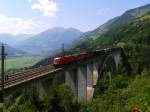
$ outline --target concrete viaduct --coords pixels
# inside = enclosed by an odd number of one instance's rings
[[[30,70],[20,72],[15,74],[9,75],[7,80],[5,80],[4,86],[5,90],[4,88],[5,95],[13,94],[12,93],[23,89],[28,88],[29,85],[36,85],[38,88],[38,90],[41,95],[46,94],[46,92],[50,89],[52,81],[56,77],[60,79],[60,83],[65,83],[71,87],[76,97],[79,101],[82,100],[89,100],[93,98],[95,87],[98,81],[102,78],[103,78],[105,65],[106,66],[107,66],[112,76],[114,76],[117,72],[119,64],[122,59],[127,61],[123,61],[124,66],[125,66],[127,71],[130,72],[130,66],[122,49],[120,48],[108,48],[110,49],[99,50],[101,51],[96,51],[95,55],[91,58],[85,59],[60,68],[56,68],[51,65],[44,66]]]

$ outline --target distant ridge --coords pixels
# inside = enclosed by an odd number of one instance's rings
[[[5,47],[5,52],[7,54],[7,57],[13,57],[13,56],[21,56],[26,54],[24,51],[20,50],[21,49],[14,48],[10,46],[1,42],[0,42],[0,46],[2,46],[3,43]],[[0,48],[0,49],[2,49]],[[1,51],[1,50],[0,51]]]
[[[27,34],[29,35],[25,34],[13,35],[5,33],[1,33],[0,36],[0,41],[7,44],[12,46],[19,42],[20,42],[27,39],[32,36],[34,35],[31,35]]]
[[[63,43],[67,45],[68,44],[70,44],[73,40],[77,39],[81,36],[82,32],[76,29],[72,28],[68,28],[56,27],[57,28],[49,29],[34,36],[24,41],[20,42],[15,45],[15,47],[25,51],[32,54],[41,55],[48,55],[52,54],[55,50],[61,48],[61,47]]]

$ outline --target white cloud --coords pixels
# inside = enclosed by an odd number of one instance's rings
[[[14,35],[23,33],[26,34],[31,34],[40,32],[41,28],[41,23],[37,21],[35,21],[31,19],[24,19],[20,18],[8,17],[2,14],[0,14],[0,33],[9,33]]]
[[[52,17],[56,16],[56,12],[58,11],[57,3],[51,0],[38,0],[38,2],[32,5],[32,9],[35,10],[37,10],[41,12],[41,14],[42,12],[44,16],[46,16]]]

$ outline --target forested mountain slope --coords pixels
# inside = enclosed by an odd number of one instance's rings
[[[73,46],[81,47],[81,46],[85,48],[88,47],[89,47],[90,44],[92,40],[96,40],[94,39],[98,38],[100,39],[104,35],[109,32],[110,32],[117,27],[122,26],[120,25],[128,24],[128,23],[133,21],[147,14],[150,10],[150,4],[148,4],[146,5],[132,9],[127,11],[120,16],[114,18],[105,23],[94,30],[89,32],[85,33],[82,35],[80,40],[75,43],[77,44]],[[109,37],[105,38],[103,38],[101,43],[103,44],[103,40],[104,41],[107,43],[108,38],[109,40]],[[103,39],[107,39],[106,40],[105,40]]]
[[[110,31],[109,31],[97,38],[93,41],[94,45],[99,46],[105,47],[116,46],[124,48],[126,50],[126,54],[127,53],[131,63],[133,64],[133,68],[137,70],[139,73],[144,69],[149,69],[150,67],[149,60],[150,52],[150,13],[148,13],[143,16],[127,24],[122,25]]]

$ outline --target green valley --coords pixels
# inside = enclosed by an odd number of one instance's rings
[[[38,61],[42,59],[41,57],[37,56],[23,56],[21,57],[17,57],[7,58],[5,62],[5,68],[6,70],[13,69],[22,69],[23,68],[32,66],[38,62]]]

